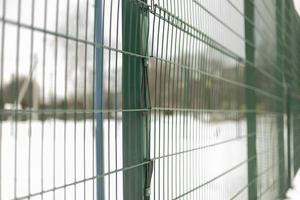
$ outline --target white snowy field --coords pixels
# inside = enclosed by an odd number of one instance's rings
[[[247,199],[247,189],[243,187],[247,186],[246,126],[244,121],[234,121],[210,122],[192,117],[182,116],[169,116],[164,118],[152,117],[151,128],[151,157],[154,161],[154,169],[151,187],[151,199],[229,199],[237,194],[236,199]],[[95,143],[93,123],[91,120],[85,121],[65,121],[51,119],[46,121],[32,121],[30,126],[29,121],[18,121],[15,130],[15,122],[6,121],[2,122],[1,163],[1,200],[24,197],[26,200],[29,194],[33,195],[30,199],[81,199],[94,199],[96,194],[95,168]],[[122,172],[122,120],[104,120],[104,166],[106,175],[104,176],[105,192],[105,199],[114,200],[122,200],[123,186]]]
[[[286,198],[288,200],[296,200],[300,199],[300,171],[298,170],[297,174],[295,176],[292,184],[292,188],[291,188],[287,191]]]
[[[27,196],[30,188],[30,194],[38,193],[42,190],[47,190],[67,184],[74,183],[75,179],[75,165],[76,167],[76,181],[82,180],[84,177],[89,178],[93,177],[94,164],[93,154],[94,156],[93,143],[93,130],[91,121],[86,123],[86,134],[84,140],[83,122],[76,123],[76,139],[75,136],[75,124],[70,121],[65,122],[57,120],[54,125],[54,120],[44,121],[43,126],[41,121],[32,121],[30,126],[28,121],[24,122],[17,122],[17,131],[15,131],[15,122],[2,122],[2,151],[1,164],[2,172],[1,177],[2,195],[1,199],[11,199],[17,197]],[[86,183],[86,194],[87,198],[91,199],[93,192],[93,184],[91,180]],[[68,199],[74,199],[75,191],[74,185],[66,188],[66,194]],[[76,187],[76,196],[82,195],[84,191],[84,183],[79,183]],[[54,196],[58,199],[62,199],[64,194],[64,188],[56,191]],[[44,199],[52,199],[53,192],[44,193]],[[66,134],[64,134],[64,126],[66,126]],[[42,199],[39,195],[34,199]],[[29,136],[30,130],[31,127],[31,136]],[[16,173],[16,181],[14,179]],[[55,140],[54,137],[54,130],[55,132]],[[15,148],[17,152],[15,155]]]

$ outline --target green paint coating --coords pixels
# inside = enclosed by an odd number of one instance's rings
[[[147,165],[143,163],[150,158],[147,151],[148,142],[147,135],[147,113],[139,111],[133,111],[129,112],[123,112],[123,167],[126,168],[133,167],[123,172],[123,200],[140,200],[144,199],[145,186],[146,180],[146,173]],[[127,0],[123,0],[122,5],[122,26],[123,50],[144,56],[147,55],[147,51],[148,17],[147,10],[136,1]],[[123,54],[123,73],[122,77],[123,87],[123,109],[142,109],[146,108],[146,100],[144,94],[146,89],[143,83],[144,79],[143,75],[145,70],[146,70],[144,58],[127,54]]]
[[[247,122],[247,126],[248,140],[247,144],[248,158],[248,184],[249,182],[248,191],[248,199],[251,200],[257,199],[257,182],[256,178],[257,174],[257,169],[256,134],[256,113],[255,112],[246,114]],[[247,88],[245,89],[246,101],[246,110],[256,110],[256,96],[255,91]],[[255,68],[250,65],[246,62],[245,71],[245,81],[247,85],[255,86]],[[254,31],[254,27],[252,23],[245,19],[245,36],[246,40],[255,45]],[[250,19],[250,21],[254,22],[254,4],[253,0],[245,0],[244,6],[244,10],[246,18]],[[255,63],[255,51],[254,47],[245,42],[245,47],[246,59],[252,63]]]

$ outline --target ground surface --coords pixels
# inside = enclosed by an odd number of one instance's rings
[[[246,199],[247,193],[247,168],[245,121],[238,122],[234,121],[210,122],[204,120],[199,123],[199,119],[192,117],[175,116],[162,119],[152,117],[151,128],[151,158],[155,160],[154,173],[151,188],[151,196],[157,199],[175,199],[181,195],[186,194],[182,199],[229,199],[234,196],[238,199]],[[55,188],[55,199],[62,199],[76,199],[92,199],[95,194],[94,179],[95,171],[95,143],[93,121],[75,121],[49,120],[43,122],[33,120],[31,123],[27,121],[20,121],[16,124],[10,121],[2,122],[2,150],[1,163],[2,177],[2,200],[34,194],[33,200],[41,199],[40,190],[47,191],[43,195],[44,200],[53,199],[53,188]],[[105,180],[105,196],[107,200],[122,200],[122,172],[122,121],[118,120],[104,121],[104,144]],[[275,188],[274,169],[269,167],[264,173],[265,177],[261,179],[261,191],[265,190],[270,185]],[[268,196],[277,193],[271,189],[264,193],[264,199],[268,199]],[[13,179],[17,175],[16,181]]]

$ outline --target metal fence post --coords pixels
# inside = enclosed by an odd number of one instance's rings
[[[104,200],[104,177],[99,177],[104,174],[104,154],[103,131],[103,115],[102,111],[103,101],[103,47],[99,45],[103,45],[103,17],[102,4],[102,0],[96,0],[95,5],[95,39],[96,45],[95,50],[96,72],[95,77],[96,81],[95,94],[95,102],[96,122],[96,158],[97,192],[97,200]]]
[[[287,168],[288,174],[288,184],[291,185],[293,180],[294,174],[294,151],[293,128],[293,117],[291,111],[291,103],[290,92],[287,86],[286,93],[286,109],[287,121],[286,119],[287,127],[287,153],[288,165],[287,163],[288,170]]]
[[[123,58],[122,86],[123,96],[122,100],[123,102],[123,164],[124,169],[123,174],[123,200],[140,200],[145,199],[145,189],[147,174],[147,165],[146,163],[149,159],[149,155],[147,149],[148,145],[147,128],[147,104],[145,96],[147,88],[145,86],[146,78],[145,73],[147,62],[144,56],[147,55],[148,17],[148,8],[145,2],[134,0],[123,0],[122,5],[122,25],[123,51],[124,49]]]
[[[300,117],[299,112],[299,87],[300,83],[299,78],[299,41],[299,16],[295,10],[293,0],[288,0],[290,1],[285,1],[285,11],[284,15],[285,33],[285,45],[286,43],[285,51],[286,63],[285,74],[289,82],[288,92],[289,120],[288,118],[289,134],[289,140],[290,144],[289,148],[290,152],[290,169],[291,182],[295,176],[299,170],[300,164],[300,160],[298,154],[299,150],[300,134],[299,136],[300,125],[298,122]]]
[[[292,180],[294,176],[295,171],[294,170],[294,158],[295,160],[294,153],[294,133],[293,128],[294,130],[293,115],[294,115],[293,110],[294,110],[293,97],[290,95],[293,91],[293,81],[291,76],[294,60],[290,58],[293,58],[290,50],[294,49],[292,47],[295,41],[291,41],[292,32],[285,30],[291,30],[291,27],[293,27],[291,20],[291,1],[282,1],[282,12],[281,16],[282,24],[281,29],[283,29],[282,38],[284,45],[282,55],[284,57],[283,64],[284,67],[283,70],[286,83],[286,91],[285,95],[286,101],[287,128],[287,144],[288,174],[288,185],[292,184]],[[297,167],[296,170],[297,172]]]
[[[277,104],[275,110],[283,114],[277,115],[277,124],[278,134],[277,138],[278,142],[278,152],[279,166],[278,170],[279,182],[278,188],[279,187],[280,194],[284,195],[283,191],[281,191],[289,182],[289,175],[288,175],[290,171],[288,165],[289,167],[289,132],[287,129],[287,136],[284,130],[284,114],[287,113],[287,119],[289,119],[289,115],[288,100],[287,96],[288,94],[286,90],[285,84],[284,73],[276,73],[277,79],[281,81],[281,82],[284,87],[276,87],[275,93],[282,97],[283,101],[283,105],[281,102]],[[284,71],[283,62],[282,56],[284,55],[283,49],[283,28],[282,30],[283,25],[284,1],[280,0],[276,0],[276,38],[277,52],[276,50],[277,58],[277,64],[280,70]],[[288,128],[289,130],[289,123]]]
[[[256,96],[255,91],[249,88],[245,88],[246,102],[246,109],[251,111],[246,113],[247,123],[247,127],[248,141],[247,145],[248,157],[248,182],[249,186],[248,191],[248,199],[252,200],[257,198],[257,182],[256,178],[257,174],[257,163],[256,140]],[[247,42],[245,42],[245,54],[246,58],[245,69],[245,81],[247,85],[254,86],[255,82],[255,68],[251,65],[254,65],[255,61],[255,51],[254,46],[255,42],[254,35],[254,4],[253,0],[245,0],[244,6],[245,18],[244,20],[245,24],[245,38]]]

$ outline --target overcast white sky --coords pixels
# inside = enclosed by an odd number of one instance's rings
[[[294,3],[295,7],[299,14],[300,16],[300,0],[294,0]]]

